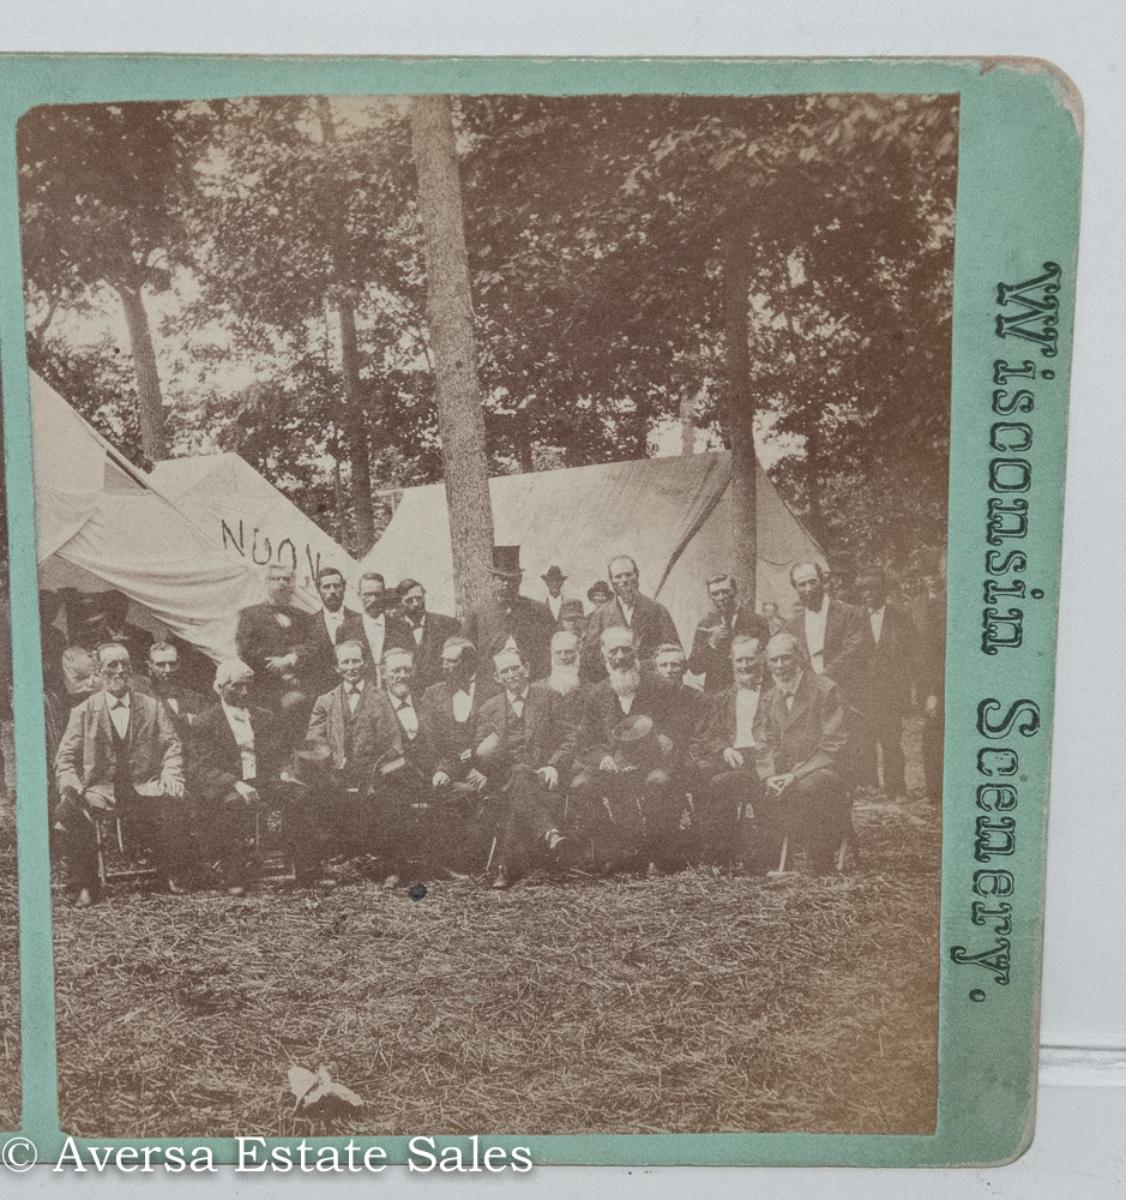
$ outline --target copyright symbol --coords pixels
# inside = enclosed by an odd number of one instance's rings
[[[0,1150],[0,1161],[8,1170],[19,1173],[25,1172],[35,1165],[37,1157],[37,1149],[34,1143],[26,1137],[17,1136],[9,1139]]]

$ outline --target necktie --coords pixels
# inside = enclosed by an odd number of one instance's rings
[[[418,719],[409,699],[398,702],[398,716],[401,724],[409,739],[413,741],[418,731]]]

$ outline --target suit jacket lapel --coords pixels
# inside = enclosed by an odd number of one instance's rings
[[[792,707],[787,710],[783,728],[787,728],[797,720],[805,712],[809,705],[811,683],[809,678],[810,672],[805,670],[795,695]],[[780,694],[780,698],[784,711],[786,708],[784,694]]]

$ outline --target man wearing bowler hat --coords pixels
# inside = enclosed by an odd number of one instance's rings
[[[539,679],[550,671],[550,645],[556,622],[547,606],[522,595],[519,590],[522,577],[519,546],[495,546],[492,553],[492,564],[488,567],[493,587],[493,597],[471,611],[465,621],[463,633],[483,654],[489,652],[499,636],[503,642],[509,640],[525,657],[533,678]]]
[[[558,565],[552,565],[541,577],[547,590],[547,595],[545,603],[557,625],[561,617],[561,609],[564,602],[563,591],[563,586],[567,578]]]

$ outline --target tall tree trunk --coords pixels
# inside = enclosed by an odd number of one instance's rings
[[[361,390],[354,306],[351,296],[344,293],[338,303],[341,344],[342,378],[348,430],[348,452],[351,469],[350,488],[355,537],[355,551],[360,558],[370,549],[375,539],[369,440]]]
[[[805,471],[809,526],[816,538],[824,544],[825,534],[822,503],[822,442],[821,433],[818,423],[818,407],[812,404],[807,404],[805,415]]]
[[[121,299],[129,335],[138,395],[138,414],[143,454],[153,463],[168,457],[168,444],[161,387],[147,311],[144,306],[140,288],[124,283],[115,283],[114,287]]]
[[[453,556],[456,603],[462,614],[487,597],[494,529],[488,483],[484,417],[478,386],[471,296],[461,194],[449,96],[440,95],[415,97],[411,104],[412,148],[418,176],[418,197],[427,272],[427,312],[436,383],[436,401]]]
[[[679,407],[679,416],[681,435],[681,455],[687,455],[696,454],[697,444],[697,407],[703,392],[702,388],[693,394],[686,391],[682,396]]]
[[[335,302],[339,319],[342,387],[346,409],[345,424],[349,430],[348,453],[351,468],[350,485],[354,534],[354,549],[359,557],[366,554],[375,540],[375,526],[371,482],[370,449],[361,388],[360,363],[356,330],[354,297],[348,288],[345,267],[346,249],[343,235],[342,214],[337,213],[333,227],[335,234],[330,244],[337,295]],[[319,96],[315,102],[323,141],[327,147],[336,144],[336,129],[328,97]]]
[[[751,391],[749,367],[749,310],[750,254],[745,232],[737,222],[725,240],[724,303],[728,384],[725,420],[731,452],[732,569],[744,595],[753,602],[756,595],[757,535],[757,466],[754,441],[755,401]]]

